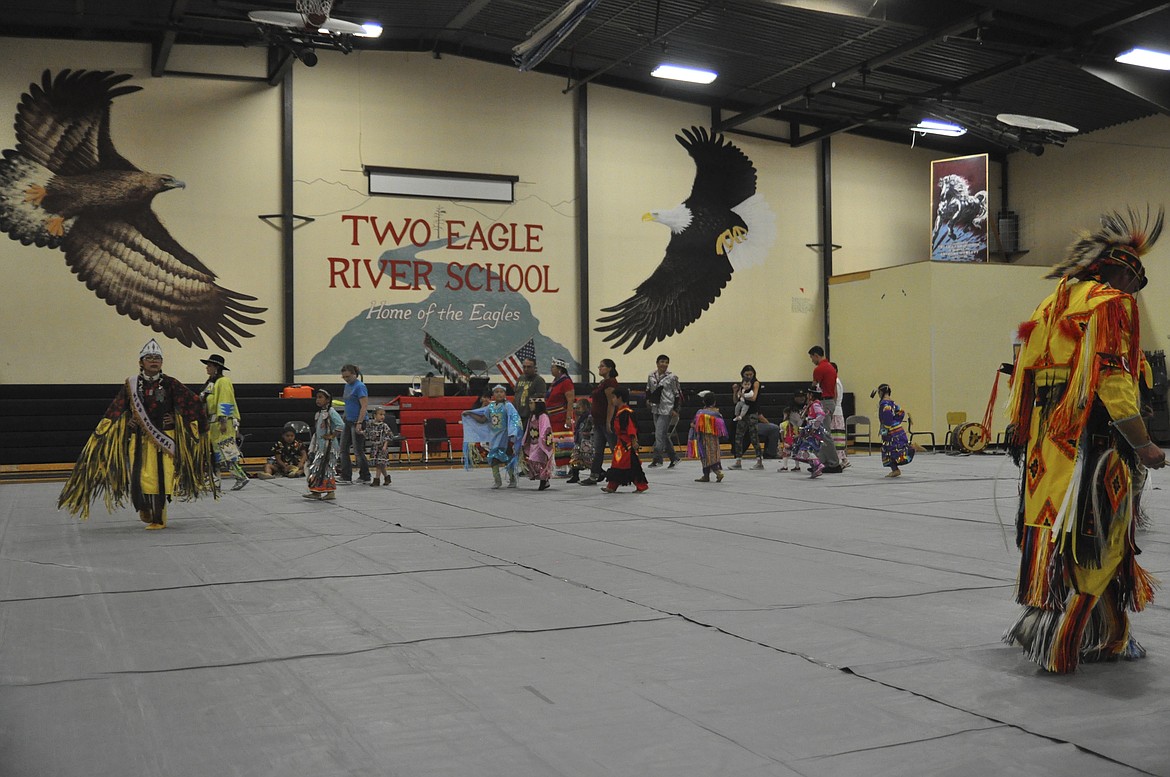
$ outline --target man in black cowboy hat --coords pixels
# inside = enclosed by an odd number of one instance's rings
[[[228,368],[222,355],[214,354],[200,361],[206,366],[208,380],[199,395],[204,402],[210,424],[209,432],[216,462],[222,471],[229,471],[236,481],[232,490],[240,490],[248,484],[248,477],[242,466],[242,456],[238,442],[241,419],[235,396],[233,383],[225,374]]]

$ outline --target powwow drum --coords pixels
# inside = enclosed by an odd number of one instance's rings
[[[984,450],[990,440],[990,432],[979,422],[970,422],[961,425],[955,430],[954,435],[955,444],[959,451],[966,453],[977,453]]]

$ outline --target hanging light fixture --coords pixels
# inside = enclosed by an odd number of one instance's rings
[[[935,119],[924,118],[915,126],[911,128],[912,131],[924,134],[933,134],[951,137],[957,137],[966,134],[967,130],[960,125]]]
[[[669,64],[661,64],[650,74],[655,77],[701,84],[711,84],[717,77],[717,73],[707,70]]]
[[[1116,62],[1160,70],[1170,70],[1170,53],[1136,47],[1117,55]]]

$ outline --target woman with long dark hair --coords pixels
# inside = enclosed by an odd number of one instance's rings
[[[742,469],[741,458],[744,452],[745,442],[750,441],[754,447],[757,461],[751,469],[763,469],[763,457],[758,430],[759,417],[758,412],[758,404],[761,385],[757,378],[754,367],[748,363],[741,370],[741,382],[732,385],[733,400],[737,403],[735,436],[733,450],[735,461],[729,469]]]

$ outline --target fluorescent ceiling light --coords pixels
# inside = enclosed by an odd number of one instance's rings
[[[708,85],[716,79],[717,73],[710,71],[675,65],[661,64],[650,74],[655,77]]]
[[[923,119],[911,130],[925,134],[934,134],[952,137],[960,136],[968,132],[965,128],[959,125],[943,121],[932,119]]]
[[[1170,53],[1140,48],[1133,48],[1115,57],[1116,62],[1161,70],[1170,70]]]
[[[376,22],[366,22],[361,25],[365,32],[358,37],[375,38],[380,37],[383,31],[382,25]]]

